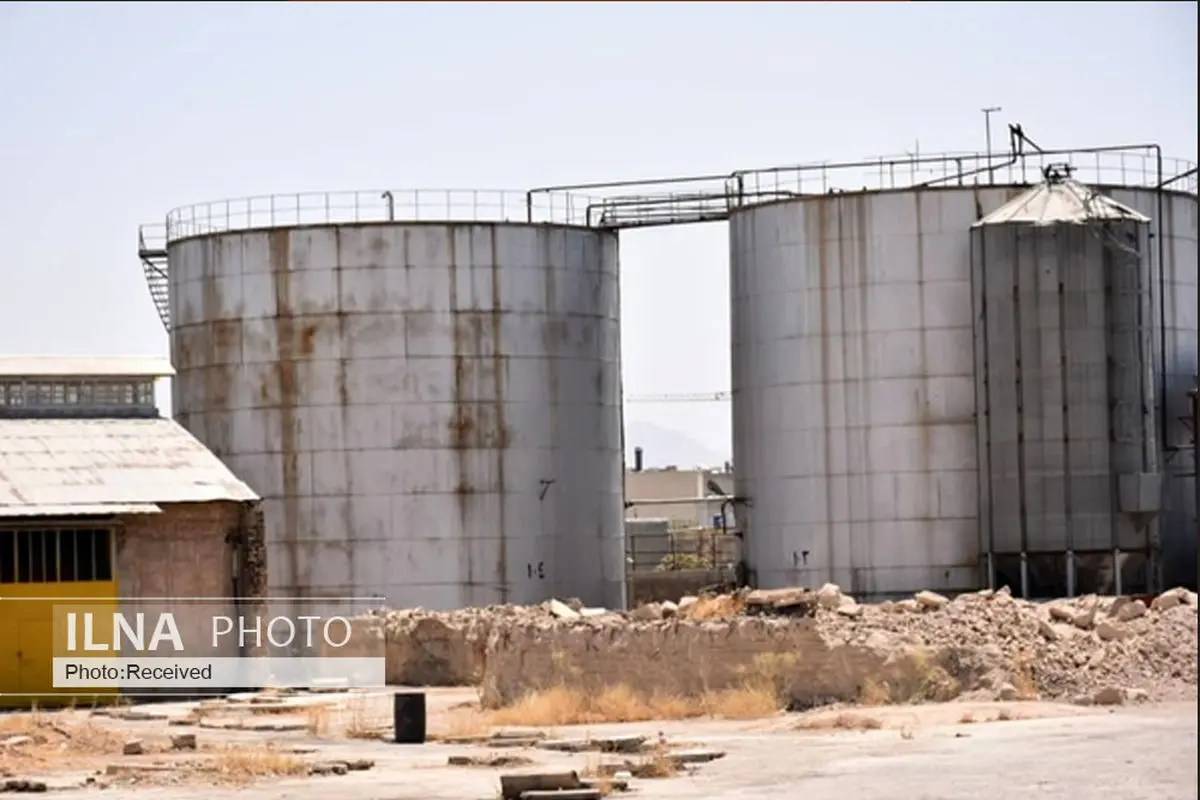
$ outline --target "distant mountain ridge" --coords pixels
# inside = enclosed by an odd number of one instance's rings
[[[626,465],[633,465],[634,447],[643,448],[644,467],[655,468],[673,466],[683,469],[700,467],[719,468],[732,457],[723,455],[679,431],[646,422],[629,422],[626,428],[625,437]]]

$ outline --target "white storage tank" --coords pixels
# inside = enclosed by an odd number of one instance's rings
[[[882,598],[927,589],[950,592],[987,586],[989,541],[980,499],[982,451],[977,441],[975,329],[972,282],[971,226],[1030,189],[1026,184],[981,186],[932,186],[808,195],[735,207],[730,218],[733,443],[739,523],[743,531],[749,580],[763,588],[835,582],[860,596]],[[1152,338],[1145,398],[1157,412],[1152,430],[1163,486],[1158,532],[1160,586],[1194,581],[1196,512],[1185,416],[1196,363],[1197,200],[1195,192],[1097,184],[1093,188],[1150,219],[1136,222],[1146,241],[1142,277],[1150,282],[1148,316],[1140,321],[1143,339]],[[1144,561],[1123,551],[1083,570],[1111,591],[1122,581],[1130,591],[1147,572]],[[1153,492],[1153,469],[1137,467],[1123,489],[1143,499]]]
[[[1046,168],[1046,182],[1020,195],[974,224],[971,235],[981,526],[990,585],[1007,586],[1023,597],[1054,597],[1096,592],[1147,592],[1153,584],[1162,496],[1155,397],[1153,281],[1149,218],[1070,178],[1067,166]]]
[[[884,597],[924,590],[976,589],[980,582],[971,297],[968,231],[984,209],[995,209],[1019,191],[1009,188],[954,187],[813,196],[737,209],[731,217],[732,373],[736,494],[750,501],[740,512],[750,579],[763,588],[833,582],[860,596]]]
[[[169,217],[167,249],[176,418],[264,497],[271,593],[281,597],[379,596],[393,607],[451,608],[499,603],[536,603],[554,596],[575,596],[592,605],[622,608],[625,592],[617,236],[612,232],[555,224],[397,221],[240,229],[227,217],[210,233],[192,210]]]
[[[1159,192],[1133,187],[1098,185],[1096,189],[1151,219],[1150,261],[1152,282],[1156,397],[1159,419],[1158,429],[1164,496],[1159,532],[1161,549],[1159,586],[1196,585],[1197,545],[1196,465],[1194,450],[1188,446],[1192,440],[1190,391],[1194,388],[1197,370],[1198,304],[1200,297],[1197,275],[1200,258],[1200,211],[1193,169],[1190,188],[1180,181],[1173,182],[1170,188]]]

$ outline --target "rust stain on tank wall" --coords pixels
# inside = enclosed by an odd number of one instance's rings
[[[301,327],[298,339],[297,355],[304,358],[311,357],[315,348],[315,340],[318,329],[318,324],[310,323]],[[339,271],[338,269],[340,279],[340,268]]]
[[[508,600],[506,505],[505,461],[509,438],[504,402],[506,361],[502,346],[502,316],[500,292],[499,255],[495,250],[494,226],[492,230],[493,250],[490,269],[491,288],[490,297],[474,297],[475,281],[471,281],[472,297],[460,297],[457,280],[464,269],[473,272],[479,265],[473,249],[479,226],[463,226],[469,236],[469,251],[464,265],[452,237],[450,267],[451,314],[453,327],[454,399],[449,428],[451,443],[458,467],[458,482],[455,489],[468,574],[465,584],[472,589],[488,585],[495,576],[501,603]],[[475,564],[471,547],[474,539],[491,537],[492,529],[498,533],[499,553],[494,575],[486,575],[484,566]],[[483,487],[473,486],[470,467],[485,456],[483,451],[491,451],[495,462],[496,484]],[[476,501],[481,489],[489,493],[498,493],[500,520],[480,516],[483,506]],[[479,602],[491,602],[490,598],[479,598]]]
[[[296,354],[290,280],[291,260],[289,231],[275,230],[268,232],[269,258],[276,308],[274,320],[277,349],[276,368],[280,395],[279,402],[281,431],[283,506],[283,544],[290,573],[289,585],[293,594],[300,595],[307,587],[302,586],[298,550],[299,501],[297,436],[296,423],[297,390],[295,367]]]
[[[503,352],[501,279],[496,226],[490,225],[491,262],[491,304],[490,311],[493,378],[493,399],[495,406],[495,423],[499,431],[503,432],[501,445],[495,449],[496,466],[499,497],[499,518],[498,522],[499,548],[496,570],[500,593],[500,603],[509,602],[508,564],[506,519],[507,503],[506,463],[508,439],[505,402],[506,357]]]
[[[558,368],[558,358],[561,343],[565,341],[565,331],[560,328],[558,319],[556,274],[554,266],[557,260],[552,251],[552,235],[547,231],[539,235],[543,276],[543,300],[542,304],[543,322],[541,333],[546,373],[550,438],[550,446],[556,450],[559,445],[560,413],[560,390]],[[555,503],[553,499],[542,494],[539,509],[539,533],[546,535],[545,527],[547,516],[546,502]],[[557,552],[557,537],[552,537],[555,549],[552,553],[557,573],[561,572],[563,565],[559,565],[559,556]],[[542,475],[539,479],[553,479],[554,475]]]
[[[227,413],[230,409],[231,366],[240,360],[240,351],[232,354],[230,344],[232,322],[224,320],[222,281],[216,268],[220,258],[218,241],[208,240],[201,243],[202,318],[207,321],[203,330],[204,339],[196,348],[190,344],[184,348],[187,366],[203,365],[200,370],[207,410]],[[224,435],[208,435],[206,444],[219,459],[235,445]]]
[[[347,330],[347,313],[344,305],[345,291],[343,265],[345,261],[341,228],[334,228],[335,246],[335,305],[336,333],[338,356],[336,380],[343,444],[342,451],[343,469],[345,474],[346,496],[341,510],[344,538],[342,545],[348,566],[348,580],[350,585],[357,586],[356,553],[357,531],[354,498],[356,494],[351,449],[347,442],[351,434],[352,417],[351,412],[351,395],[348,382],[348,362],[353,357],[351,340]],[[371,240],[371,250],[376,263],[382,263],[382,255],[386,245],[383,236],[373,236]]]
[[[451,446],[454,451],[458,477],[454,492],[458,509],[462,552],[462,561],[466,566],[465,584],[469,593],[474,591],[476,579],[471,538],[471,500],[475,491],[470,481],[468,449],[474,439],[475,422],[467,404],[467,365],[464,353],[467,343],[465,333],[459,319],[457,228],[450,225],[447,229],[449,240],[449,298],[452,332],[453,370],[453,406],[449,423]],[[464,600],[470,603],[474,598],[467,596]]]

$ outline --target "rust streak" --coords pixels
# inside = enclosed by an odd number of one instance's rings
[[[508,442],[505,402],[505,382],[506,358],[503,352],[501,280],[496,225],[490,225],[491,262],[491,337],[493,377],[493,398],[497,436],[495,452],[499,500],[497,581],[500,589],[500,603],[509,603],[509,590],[506,515],[506,497],[507,491],[505,470]]]
[[[343,468],[346,478],[346,496],[341,508],[343,532],[345,537],[344,546],[348,568],[348,581],[351,586],[357,586],[356,571],[356,522],[354,510],[354,482],[351,449],[347,441],[351,430],[350,395],[347,378],[347,370],[351,341],[346,329],[347,317],[343,303],[345,295],[343,268],[344,259],[341,229],[335,227],[335,306],[338,348],[337,385],[343,448]],[[381,242],[382,237],[375,237],[372,244]]]
[[[276,306],[274,321],[278,351],[276,363],[280,393],[279,402],[281,431],[283,502],[283,543],[290,572],[288,589],[295,597],[308,587],[302,587],[298,548],[298,504],[299,498],[296,417],[297,393],[295,366],[294,318],[291,302],[290,272],[291,268],[290,233],[285,230],[276,230],[268,233],[270,263]]]
[[[454,491],[458,508],[462,554],[467,573],[465,580],[468,596],[462,599],[467,604],[472,604],[476,579],[473,560],[472,530],[470,524],[473,489],[469,472],[469,448],[474,436],[475,421],[468,406],[468,366],[464,351],[468,346],[459,304],[458,281],[457,226],[448,226],[449,244],[449,290],[450,322],[452,327],[454,380],[453,407],[449,424],[452,447],[457,465],[458,481]]]

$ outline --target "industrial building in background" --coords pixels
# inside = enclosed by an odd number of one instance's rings
[[[392,605],[442,608],[576,595],[589,604],[622,605],[625,592],[617,232],[622,229],[728,220],[731,256],[734,483],[719,505],[743,538],[744,576],[762,588],[835,582],[862,598],[1003,584],[1027,596],[1195,582],[1196,511],[1185,417],[1196,364],[1197,210],[1195,166],[1165,159],[1156,144],[1046,151],[1012,125],[1008,153],[890,158],[750,170],[685,178],[537,188],[526,193],[370,192],[254,198],[182,208],[140,235],[139,250],[155,301],[171,335],[177,417],[265,498],[272,591],[302,596],[379,594]]]
[[[67,598],[119,604],[122,599],[177,597],[250,598],[266,594],[262,521],[257,495],[178,423],[160,416],[155,399],[155,381],[174,372],[162,358],[0,358],[0,598],[0,632],[0,704],[29,705],[33,694],[42,705],[52,692],[52,603],[37,598]]]

